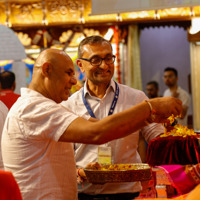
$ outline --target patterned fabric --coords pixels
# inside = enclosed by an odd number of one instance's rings
[[[173,187],[176,188],[177,191],[179,195],[187,194],[188,193],[192,191],[200,182],[200,163],[199,163],[195,165],[165,165],[157,166],[157,168],[164,170],[168,178],[168,179]],[[200,186],[198,187],[199,189],[200,187]],[[196,196],[196,191],[195,194]],[[200,196],[200,191],[199,194]]]
[[[185,173],[186,173],[189,178],[190,176],[190,180],[191,179],[197,184],[199,184],[200,182],[200,163],[199,163],[195,165],[186,165],[185,169]]]
[[[185,171],[186,166],[178,165],[162,165],[157,167],[160,168],[164,170],[167,176],[169,181],[174,188],[176,188],[177,191],[179,195],[185,194],[189,192],[197,185],[195,181],[188,176]]]

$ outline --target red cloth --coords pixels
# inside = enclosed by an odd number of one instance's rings
[[[8,108],[9,110],[12,106],[20,96],[20,95],[15,93],[11,90],[5,89],[6,90],[2,90],[0,93],[0,99]]]
[[[147,153],[147,163],[152,166],[159,165],[166,165],[181,164],[179,165],[195,164],[200,163],[200,150],[198,141],[199,135],[195,135],[193,136],[182,137],[180,136],[172,136],[164,137],[160,138],[160,137],[151,140],[148,146]]]
[[[0,199],[3,200],[22,200],[22,198],[19,187],[13,176],[11,172],[0,170]]]

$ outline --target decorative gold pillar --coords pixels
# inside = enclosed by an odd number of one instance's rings
[[[191,79],[192,87],[193,105],[193,127],[195,131],[200,131],[200,46],[193,42],[190,42],[190,48],[191,66]]]

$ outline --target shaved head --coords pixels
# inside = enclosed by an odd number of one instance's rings
[[[40,93],[44,96],[48,98],[53,100],[58,103],[62,102],[63,100],[67,100],[70,94],[70,90],[72,86],[72,85],[76,84],[76,80],[74,76],[75,72],[74,69],[74,65],[71,59],[64,51],[56,49],[46,49],[40,53],[36,61],[33,69],[33,73],[32,80],[29,86],[29,88],[34,90]]]
[[[64,51],[56,49],[47,49],[41,52],[36,60],[34,67],[38,67],[42,66],[45,62],[50,63],[53,65],[58,62],[58,57],[63,56],[61,57],[65,56],[65,57],[69,59],[67,60],[71,60],[71,59]]]

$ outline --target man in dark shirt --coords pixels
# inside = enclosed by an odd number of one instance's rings
[[[151,81],[147,83],[146,86],[146,93],[149,99],[150,97],[150,99],[153,98],[159,97],[159,96],[158,92],[159,94],[159,86],[157,82],[155,81]]]

